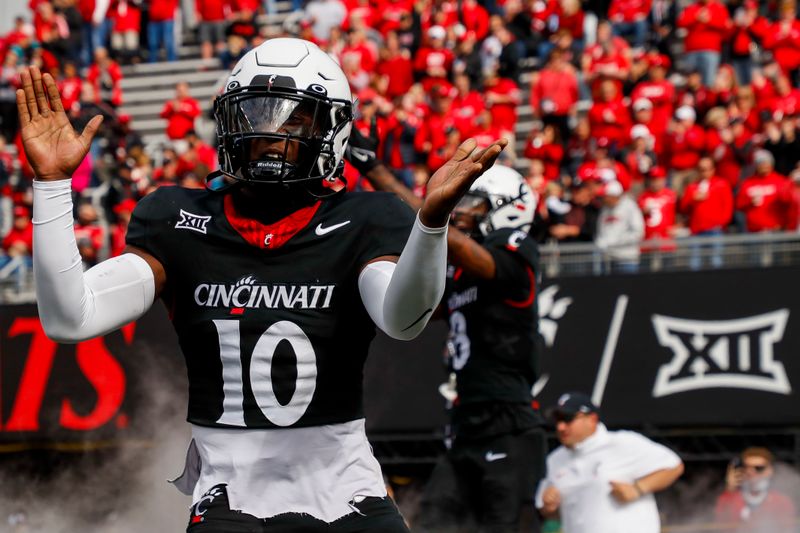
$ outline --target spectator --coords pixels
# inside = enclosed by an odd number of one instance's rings
[[[79,64],[81,61],[81,53],[83,33],[83,20],[77,5],[78,0],[55,0],[54,4],[66,22],[68,30],[67,45],[67,61]]]
[[[588,181],[577,181],[572,187],[570,203],[570,207],[561,220],[549,226],[549,235],[561,242],[593,242],[596,234],[599,209],[595,202],[594,185]]]
[[[210,59],[224,50],[225,42],[226,8],[228,4],[228,0],[195,0],[195,11],[197,15],[199,23],[198,30],[198,38],[201,44],[201,57],[206,60]],[[217,54],[213,53],[216,46]]]
[[[662,145],[663,137],[673,113],[676,95],[675,87],[666,77],[671,65],[669,57],[665,55],[655,54],[646,55],[648,66],[648,79],[636,85],[631,95],[631,100],[634,104],[634,112],[636,112],[638,103],[640,107],[648,100],[652,109],[652,121],[646,124],[656,139],[657,144]]]
[[[166,102],[160,114],[161,118],[167,119],[168,122],[166,130],[167,137],[173,141],[182,141],[188,132],[195,129],[195,120],[201,113],[201,109],[199,103],[189,95],[189,85],[185,82],[180,82],[176,84],[174,99]]]
[[[105,233],[99,223],[99,217],[95,208],[89,203],[84,203],[79,206],[77,210],[77,215],[74,226],[75,236],[79,252],[83,261],[85,269],[94,265],[103,258],[107,250],[105,241],[106,237]]]
[[[83,66],[89,66],[94,56],[94,50],[99,47],[105,47],[107,39],[111,29],[111,19],[107,16],[107,12],[110,5],[110,0],[78,0],[78,9],[81,15],[83,21],[82,44],[80,58]]]
[[[316,40],[324,42],[330,39],[332,28],[341,26],[345,20],[347,15],[347,10],[344,4],[339,0],[311,0],[306,4],[304,18],[312,23],[312,30]]]
[[[772,154],[775,160],[775,169],[780,174],[786,175],[793,171],[800,157],[800,136],[795,116],[783,114],[777,110],[765,124],[764,131],[766,139],[763,147]]]
[[[790,75],[795,84],[800,83],[800,39],[800,23],[797,19],[795,2],[785,1],[780,3],[780,19],[771,25],[764,38],[764,48],[771,51],[776,61],[780,66],[784,74]]]
[[[666,171],[661,167],[654,167],[649,172],[646,179],[647,188],[639,197],[638,202],[645,219],[645,239],[672,239],[674,229],[677,204],[677,196],[674,191],[666,186]]]
[[[32,250],[33,230],[33,225],[31,221],[30,211],[25,206],[15,206],[13,210],[13,225],[11,229],[2,241],[2,247],[8,257],[30,256]]]
[[[548,63],[535,77],[531,91],[531,106],[536,117],[540,118],[547,124],[553,124],[558,128],[561,139],[565,140],[569,138],[569,117],[576,115],[576,107],[579,97],[578,81],[576,69],[566,60],[565,51],[555,48],[551,53]]]
[[[732,189],[737,187],[741,173],[742,165],[748,163],[750,143],[741,144],[742,138],[738,140],[726,109],[722,107],[715,107],[708,112],[705,119],[706,127],[706,153],[713,158],[719,176],[728,181]]]
[[[439,167],[430,164],[441,159],[442,152],[448,144],[448,137],[457,132],[455,115],[451,105],[456,94],[456,90],[448,84],[442,84],[432,87],[432,103],[431,112],[416,132],[414,142],[415,149],[424,157],[432,173]]]
[[[97,47],[94,55],[95,61],[89,68],[85,79],[94,87],[96,96],[98,103],[102,102],[114,108],[119,107],[122,103],[123,99],[121,86],[122,74],[119,65],[110,58],[106,49],[102,47]]]
[[[69,28],[65,19],[61,14],[55,11],[53,4],[48,1],[39,3],[36,9],[36,16],[34,20],[36,33],[36,37],[41,46],[54,55],[60,65],[69,58]]]
[[[559,179],[561,163],[564,157],[564,148],[558,137],[558,132],[555,125],[551,124],[547,124],[540,130],[536,129],[532,129],[531,134],[525,146],[524,157],[541,161],[543,168],[543,177],[546,182],[551,182]]]
[[[74,63],[69,62],[63,65],[63,72],[61,77],[58,81],[58,88],[61,95],[62,103],[68,114],[74,109],[80,98],[83,82]]]
[[[111,9],[111,18],[113,22],[111,33],[111,47],[116,57],[122,65],[126,65],[138,62],[138,56],[141,26],[141,10],[137,2],[130,0],[114,0]]]
[[[614,153],[625,145],[631,126],[631,122],[628,108],[623,101],[614,80],[606,80],[600,85],[599,99],[592,106],[588,114],[591,126],[592,135],[596,138],[605,137],[611,142],[611,149]]]
[[[672,171],[671,180],[671,187],[681,196],[686,181],[695,170],[705,147],[705,131],[695,123],[696,115],[695,110],[688,106],[682,106],[675,111],[675,118],[668,130],[666,140],[666,150],[668,154],[669,167]]]
[[[744,450],[739,458],[727,466],[725,491],[718,497],[715,508],[715,517],[718,522],[738,525],[736,531],[740,533],[754,533],[768,531],[791,530],[796,521],[796,511],[792,499],[773,487],[774,469],[774,455],[767,448],[751,447]]]
[[[387,34],[384,47],[380,51],[380,59],[377,65],[376,73],[384,78],[385,90],[383,91],[386,97],[393,100],[406,94],[414,83],[413,66],[408,50],[402,48],[396,32],[392,31]]]
[[[517,119],[517,107],[521,100],[520,89],[513,79],[505,77],[500,77],[497,70],[492,69],[484,72],[483,94],[486,105],[492,116],[492,124],[502,132],[504,137],[509,138],[510,144],[505,150],[513,148],[514,133]]]
[[[135,200],[129,198],[122,201],[113,207],[113,212],[116,217],[116,222],[112,225],[111,230],[110,256],[113,257],[120,255],[125,247],[125,238],[132,213],[137,203]]]
[[[167,61],[175,61],[177,58],[175,38],[175,25],[174,21],[176,12],[178,7],[178,0],[157,0],[150,3],[149,18],[147,29],[148,51],[148,61],[152,63],[157,61],[161,48],[165,49]]]
[[[230,34],[226,40],[226,46],[220,55],[220,61],[223,68],[228,69],[232,69],[235,64],[247,53],[248,49],[247,42],[243,37],[235,34]]]
[[[679,210],[687,217],[690,231],[693,236],[702,236],[717,237],[722,235],[725,228],[730,222],[733,215],[733,194],[727,181],[717,176],[713,160],[709,157],[703,157],[697,165],[698,172],[693,182],[686,186],[680,200]],[[710,264],[715,268],[720,267],[722,263],[720,244],[715,238],[711,244]],[[699,269],[702,265],[703,247],[695,245],[690,262],[691,269]]]
[[[723,40],[730,31],[732,27],[727,7],[718,0],[698,0],[683,10],[677,21],[678,26],[687,32],[684,42],[685,58],[688,65],[702,73],[702,81],[705,86],[711,86],[716,76],[720,61]]]
[[[443,27],[438,25],[430,27],[427,33],[428,45],[423,47],[418,50],[414,60],[414,68],[425,89],[428,90],[435,85],[439,84],[446,83],[454,58],[453,52],[449,49],[445,47],[446,31]]]
[[[731,60],[739,85],[750,85],[752,78],[753,62],[752,57],[754,52],[763,42],[770,30],[770,22],[764,17],[759,15],[758,10],[759,6],[757,0],[745,0],[741,7],[736,9],[733,22],[734,26],[731,40]]]
[[[638,48],[644,48],[646,43],[648,29],[648,16],[651,8],[652,0],[612,0],[608,12],[608,17],[611,22],[614,35],[628,38],[632,45]]]
[[[635,202],[625,193],[621,184],[617,181],[610,181],[603,186],[603,206],[599,214],[597,232],[594,243],[605,253],[605,257],[611,261],[611,272],[629,273],[634,272],[638,269],[640,253],[639,243],[645,238],[645,226],[642,214]]]
[[[598,25],[597,32],[597,42],[585,49],[582,59],[582,67],[586,81],[590,84],[592,95],[596,97],[603,82],[609,80],[613,81],[618,93],[621,97],[623,86],[623,81],[629,76],[631,55],[630,47],[624,39],[613,35],[610,23],[602,20]]]
[[[654,138],[647,127],[641,124],[637,124],[631,128],[630,136],[631,138],[631,143],[623,152],[621,156],[621,160],[631,178],[631,184],[633,192],[637,194],[641,191],[645,177],[656,164],[657,160],[655,152],[653,151],[654,143]]]
[[[754,154],[755,174],[745,179],[742,183],[736,199],[736,208],[744,212],[747,232],[777,231],[785,228],[788,222],[787,218],[791,204],[792,184],[786,177],[774,171],[774,158],[771,153],[765,150],[759,150]]]
[[[671,486],[683,472],[683,464],[678,456],[667,448],[631,431],[608,431],[599,419],[598,410],[589,397],[581,393],[568,393],[561,396],[552,414],[561,446],[547,456],[547,477],[540,483],[536,499],[537,506],[545,516],[560,515],[563,533],[605,533],[634,530],[638,533],[659,533],[660,519],[653,494]]]

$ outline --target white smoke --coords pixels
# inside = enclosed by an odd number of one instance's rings
[[[184,531],[188,522],[190,500],[165,480],[181,473],[190,436],[190,426],[185,422],[186,396],[185,372],[179,373],[180,379],[176,379],[175,365],[154,354],[137,353],[142,368],[153,368],[142,380],[141,397],[132,400],[139,407],[135,423],[153,425],[146,440],[125,442],[115,449],[72,454],[58,454],[33,452],[21,455],[16,463],[13,457],[4,457],[0,478],[0,533],[68,533],[89,532],[108,533],[175,532]],[[37,461],[54,461],[47,466],[37,465]]]

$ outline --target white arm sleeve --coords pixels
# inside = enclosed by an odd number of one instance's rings
[[[34,181],[33,225],[34,229],[33,265],[39,314],[45,332],[53,341],[70,343],[97,337],[120,327],[144,314],[154,302],[155,284],[152,270],[144,259],[134,254],[126,254],[103,262],[84,273],[73,230],[71,180],[60,180],[50,182]]]
[[[447,226],[440,228],[428,228],[422,224],[418,216],[398,262],[382,261],[368,264],[361,272],[358,282],[362,300],[369,315],[380,329],[395,339],[408,340],[415,338],[425,327],[444,293],[447,262]]]

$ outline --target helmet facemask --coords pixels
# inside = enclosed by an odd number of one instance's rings
[[[464,233],[473,238],[479,240],[485,235],[484,228],[491,210],[490,202],[490,198],[481,191],[473,191],[471,190],[462,197],[452,212],[451,219],[454,225]]]
[[[352,121],[352,102],[328,98],[315,92],[286,87],[252,86],[229,90],[215,101],[215,113],[220,144],[220,167],[223,174],[238,181],[254,184],[288,185],[301,183],[310,191],[316,186],[322,190],[323,181],[333,182],[341,175],[341,162],[337,162],[334,144],[335,136]]]

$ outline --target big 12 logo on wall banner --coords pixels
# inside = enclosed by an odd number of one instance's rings
[[[722,387],[759,390],[781,394],[790,394],[792,390],[783,364],[775,359],[774,346],[782,340],[789,316],[788,308],[768,313],[734,320],[708,321],[692,320],[656,315],[652,315],[652,323],[660,344],[671,349],[674,355],[672,362],[660,366],[652,396],[659,397],[691,390]]]

